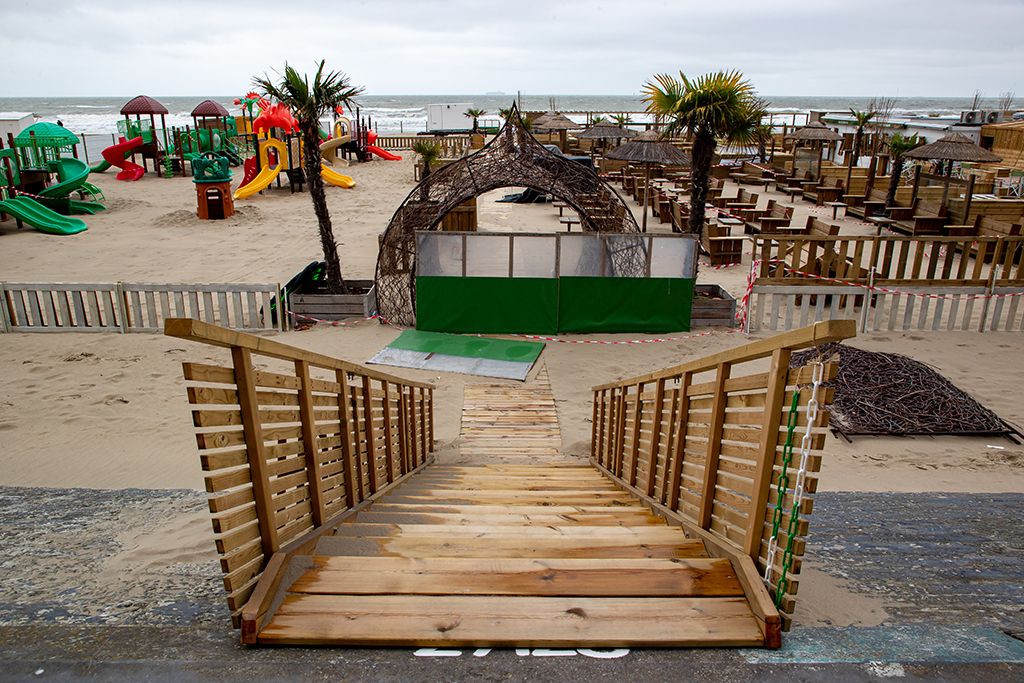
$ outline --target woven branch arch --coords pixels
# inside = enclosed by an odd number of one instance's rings
[[[473,154],[453,162],[434,172],[416,186],[393,215],[382,240],[375,276],[378,311],[383,318],[398,325],[415,326],[416,231],[437,230],[444,216],[465,201],[502,187],[525,187],[562,200],[580,215],[583,231],[607,233],[639,233],[638,224],[621,197],[591,169],[546,149],[524,127],[514,103],[512,114],[495,139]],[[642,240],[636,240],[636,246],[609,254],[609,261],[618,276],[642,276],[646,257]]]

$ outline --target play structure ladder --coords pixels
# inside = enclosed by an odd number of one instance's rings
[[[546,366],[542,366],[535,379],[524,384],[465,384],[460,451],[462,455],[471,456],[477,461],[511,464],[525,464],[532,462],[564,461],[561,452],[561,441],[554,401]]]

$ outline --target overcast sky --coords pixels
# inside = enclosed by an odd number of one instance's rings
[[[507,2],[388,0],[357,1],[223,0],[0,0],[1,97],[166,95],[170,96],[243,94],[254,76],[281,70],[286,60],[301,71],[313,70],[316,60],[327,59],[327,67],[345,72],[370,95],[407,94],[479,94],[491,90],[534,94],[634,94],[655,73],[684,71],[688,76],[719,70],[739,69],[765,95],[928,96],[970,97],[976,89],[993,98],[1005,90],[1024,94],[1024,0],[800,0],[608,0],[574,1],[514,0]]]

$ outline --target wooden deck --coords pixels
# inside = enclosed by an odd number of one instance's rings
[[[669,525],[590,466],[560,465],[429,467],[318,542],[312,555],[296,555],[283,570],[293,581],[278,591],[276,608],[255,640],[261,644],[380,646],[565,647],[696,646],[764,646],[766,640],[730,559],[710,558],[702,541],[687,539],[681,528]]]
[[[560,436],[546,371],[542,369],[536,380],[525,385],[466,385],[462,426],[463,451],[491,463],[474,466],[428,466],[322,536],[307,554],[293,554],[278,566],[276,592],[251,642],[269,645],[503,647],[766,646],[778,646],[778,618],[766,628],[767,591],[757,580],[744,582],[730,558],[710,557],[703,541],[687,538],[681,527],[672,526],[592,466],[571,464],[559,454]],[[743,585],[761,592],[751,604]]]

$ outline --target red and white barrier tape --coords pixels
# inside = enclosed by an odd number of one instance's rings
[[[677,341],[712,335],[715,334],[715,331],[700,333],[678,337],[617,341],[593,340],[571,340],[537,335],[517,334],[509,335],[523,338],[534,339],[553,342],[573,344],[625,345]],[[737,332],[741,330],[734,329],[727,332]]]
[[[1024,292],[1005,294],[986,294],[967,296],[949,296],[909,292],[831,278],[790,268],[781,259],[752,260],[746,291],[742,299],[740,309],[736,317],[739,322],[739,329],[746,329],[746,323],[749,311],[750,298],[756,276],[757,266],[763,263],[780,263],[787,272],[805,277],[864,289],[875,292],[909,296],[937,300],[956,300],[961,301],[1008,298],[1024,296]]]
[[[318,323],[322,323],[334,326],[345,326],[380,318],[381,320],[385,320],[376,314],[366,318],[349,321],[332,321],[324,320],[309,316],[295,313],[291,311],[285,310],[285,314],[296,318],[300,318]]]

